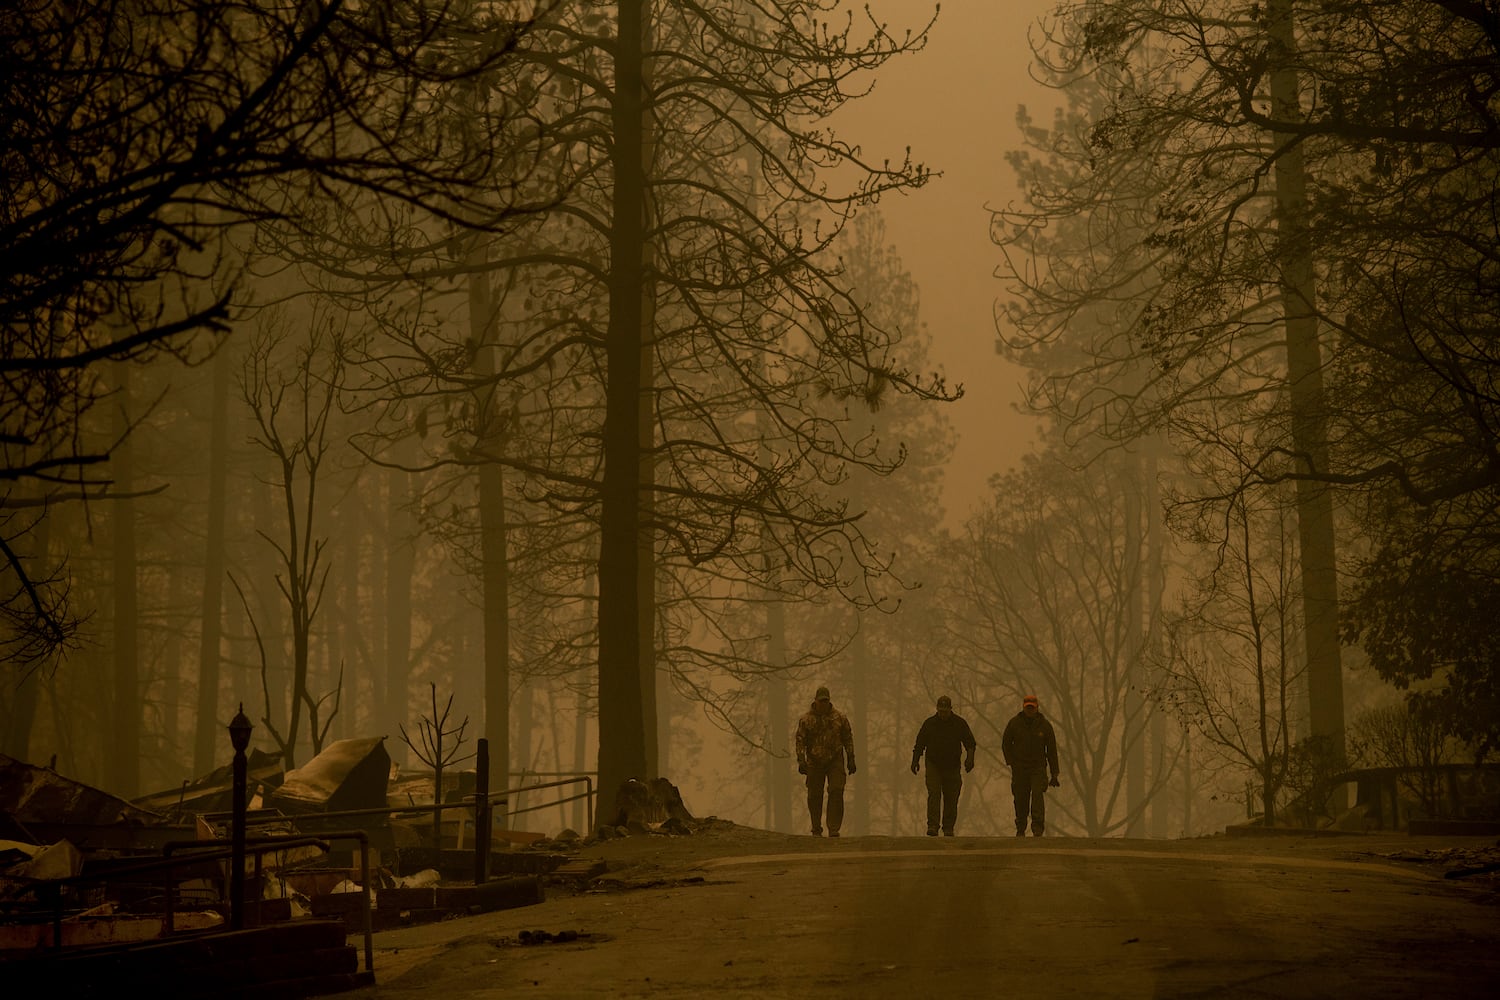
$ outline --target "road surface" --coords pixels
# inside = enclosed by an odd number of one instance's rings
[[[376,985],[352,997],[720,998],[891,997],[1449,997],[1492,996],[1500,977],[1500,913],[1492,889],[1371,854],[1232,843],[1038,840],[849,838],[839,843],[787,837],[792,850],[659,860],[610,888],[576,895],[556,894],[537,906],[385,932],[376,938]]]

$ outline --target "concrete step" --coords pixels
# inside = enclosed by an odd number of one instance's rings
[[[90,948],[46,949],[0,962],[0,979],[14,995],[86,998],[146,994],[177,997],[310,996],[352,989],[374,979],[359,970],[359,951],[347,944],[347,931],[341,921],[304,920],[242,930],[189,934],[143,943]]]

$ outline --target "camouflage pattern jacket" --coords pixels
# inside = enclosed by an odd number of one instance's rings
[[[843,764],[845,756],[849,765],[854,764],[854,747],[851,726],[846,716],[831,707],[826,714],[818,712],[814,707],[799,720],[795,736],[795,750],[799,767],[808,765],[827,766],[836,762]]]

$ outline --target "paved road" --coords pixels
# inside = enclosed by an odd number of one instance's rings
[[[854,840],[837,849],[700,860],[653,888],[552,898],[537,906],[378,935],[375,986],[357,997],[489,997],[1000,997],[1460,997],[1493,995],[1500,978],[1500,907],[1478,901],[1472,888],[1408,868],[1365,861],[1164,848],[1134,849],[1126,842],[1002,841],[972,838],[939,851],[889,840],[863,851]],[[521,931],[582,932],[578,941],[522,946]]]

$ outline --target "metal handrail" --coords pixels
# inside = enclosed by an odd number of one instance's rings
[[[278,851],[300,846],[310,846],[319,848],[326,854],[331,846],[321,837],[282,835],[266,835],[257,837],[245,837],[245,847],[265,847],[254,851],[255,861],[255,878],[260,878],[263,854],[269,851]],[[196,861],[219,860],[232,855],[233,838],[218,839],[169,841],[163,845],[163,854],[168,857],[173,856],[178,848],[220,848],[220,850],[198,854],[184,861]],[[171,931],[174,927],[176,892],[176,882],[168,878],[164,887],[166,894],[166,930]]]
[[[178,860],[169,858],[159,859],[113,869],[106,873],[86,873],[55,879],[37,880],[31,891],[43,896],[51,905],[51,921],[53,932],[52,947],[61,947],[61,940],[63,917],[63,889],[68,886],[106,883],[117,877],[178,868],[192,863],[228,859],[230,851],[220,851],[210,855]],[[175,902],[169,892],[167,903],[167,911],[164,915],[164,927],[170,929],[172,925],[172,908]]]
[[[108,873],[86,873],[40,882],[33,888],[52,898],[52,948],[63,948],[63,890],[68,886],[94,885],[127,876],[174,870],[208,861],[226,861],[233,856],[233,840],[186,840],[163,843],[161,858],[111,869]],[[286,850],[292,847],[317,847],[325,853],[330,849],[327,841],[353,837],[361,841],[360,866],[365,882],[369,883],[369,839],[363,831],[338,831],[316,837],[246,837],[246,846],[255,846],[255,863],[260,871],[261,857],[274,850]],[[165,897],[165,911],[162,916],[163,931],[168,934],[174,932],[177,912],[177,881],[167,878],[162,886]],[[371,970],[374,957],[368,884],[365,888],[365,970]],[[215,850],[199,850],[187,858],[173,858],[178,849],[204,849],[205,846]]]
[[[360,843],[362,917],[366,971],[373,972],[373,951],[372,908],[370,892],[369,843],[368,834],[362,830],[323,831],[316,837],[280,837],[273,835],[246,839],[246,847],[254,845],[258,875],[261,856],[268,851],[300,846],[321,846],[325,852],[330,848],[321,841],[356,840]],[[171,847],[219,846],[231,844],[232,839],[169,842],[165,849],[170,853]],[[195,861],[208,860],[207,856],[199,855],[190,859]],[[212,856],[217,857],[228,852],[214,852]]]
[[[463,797],[462,801],[436,804],[371,807],[339,811],[284,814],[275,818],[293,821],[313,819],[355,818],[414,813],[424,815],[454,809],[472,809],[478,796],[471,794]],[[508,817],[542,808],[547,808],[582,798],[588,799],[586,813],[588,829],[593,829],[594,797],[593,777],[584,773],[548,782],[518,786],[488,794],[490,803],[508,802],[511,795],[518,792],[532,791],[572,784],[584,783],[585,791],[571,797],[548,802],[538,806],[529,806],[506,811]],[[229,818],[231,814],[226,812],[201,814],[208,821]]]
[[[580,783],[585,783],[585,791],[569,798],[546,803],[539,806],[531,806],[507,811],[508,817],[542,808],[547,808],[576,800],[581,797],[587,798],[586,816],[588,829],[592,831],[594,811],[593,800],[594,794],[593,777],[587,774],[580,774],[548,782],[522,786],[510,789],[503,793],[491,793],[492,800],[498,794],[507,796],[512,792],[529,791]]]
[[[592,805],[592,789],[568,797],[519,808],[508,812],[508,816],[514,816],[529,812],[552,808],[558,806],[581,799],[590,799],[590,813]]]

